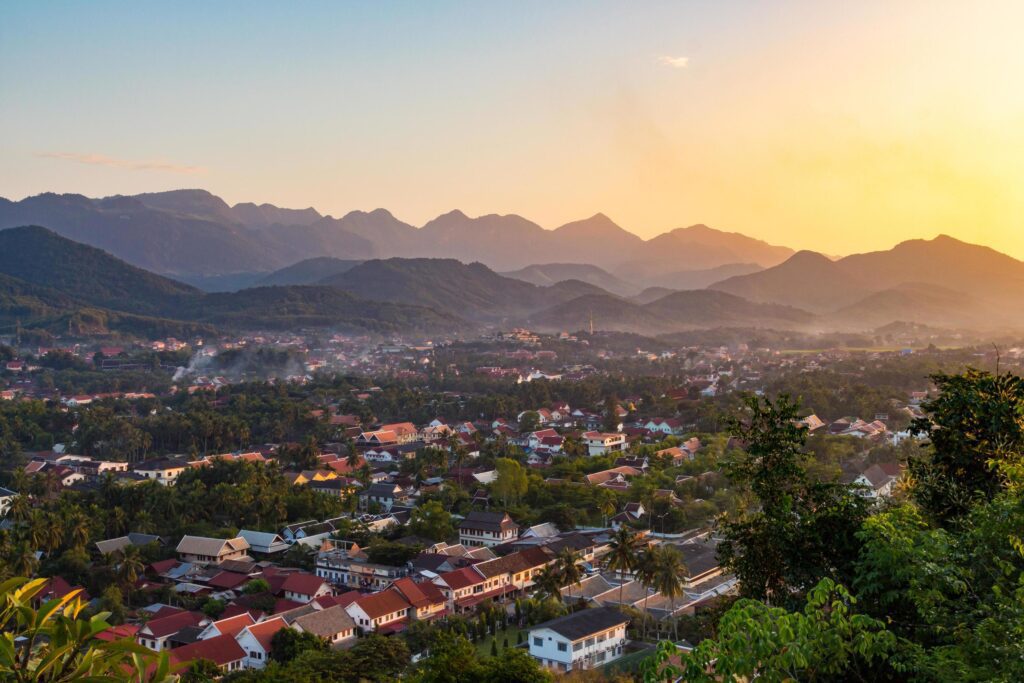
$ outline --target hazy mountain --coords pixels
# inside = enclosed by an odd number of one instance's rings
[[[564,280],[572,279],[586,282],[613,293],[625,296],[636,293],[639,289],[634,285],[594,265],[578,263],[550,263],[530,265],[520,270],[500,273],[504,276],[524,281],[540,286],[548,286]]]
[[[648,287],[628,300],[641,305],[650,303],[667,295],[677,291],[666,287],[656,287]]]
[[[846,269],[839,262],[835,262],[815,252],[801,251],[777,266],[752,274],[732,277],[711,285],[710,289],[726,292],[757,302],[777,303],[789,305],[815,312],[833,311],[856,302],[872,292],[865,278]]]
[[[348,271],[363,262],[358,260],[347,260],[330,257],[319,257],[304,260],[266,275],[256,282],[254,286],[274,286],[307,285],[316,284],[325,279]]]
[[[664,273],[652,273],[642,272],[636,273],[648,286],[661,287],[674,290],[701,289],[705,288],[712,284],[733,276],[745,275],[761,271],[764,267],[755,263],[731,263],[711,268],[692,270],[683,270]]]
[[[559,304],[530,316],[529,323],[541,329],[558,330],[587,329],[593,320],[594,330],[630,331],[645,334],[661,334],[683,330],[716,327],[761,327],[781,329],[803,328],[815,322],[815,315],[791,307],[772,304],[759,304],[722,292],[695,290],[671,293],[650,303],[642,305],[606,295],[590,295]]]
[[[788,249],[702,226],[679,229],[645,242],[601,214],[548,230],[518,215],[493,215],[470,217],[458,210],[441,215],[419,229],[401,221],[384,209],[351,212],[339,218],[321,215],[312,208],[293,210],[267,204],[243,203],[232,206],[203,189],[162,192],[92,199],[78,195],[43,194],[16,202],[0,199],[0,228],[31,224],[42,224],[69,238],[102,248],[134,265],[160,273],[190,278],[272,271],[304,259],[325,256],[353,260],[396,257],[455,258],[466,263],[478,261],[496,270],[518,270],[533,264],[562,263],[594,264],[639,287],[667,283],[642,280],[648,276],[709,269],[733,263],[775,264]],[[703,281],[690,279],[673,286],[693,286]]]
[[[1019,312],[1019,303],[1024,293],[1024,263],[987,247],[970,244],[945,236],[929,240],[913,240],[904,242],[889,250],[853,255],[834,261],[814,252],[800,252],[782,264],[751,275],[730,278],[711,285],[711,289],[725,291],[757,301],[787,304],[830,315],[823,322],[866,328],[898,320],[933,325],[983,326],[987,328],[1024,324],[1024,313]]]

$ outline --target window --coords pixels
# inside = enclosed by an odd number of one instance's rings
[[[573,644],[573,651],[575,652],[581,650],[583,646],[583,642],[577,642]]]
[[[567,652],[568,648],[568,644],[564,642],[558,642],[557,644],[557,648],[559,652]]]
[[[534,646],[541,647],[543,646],[543,638],[539,637],[534,637],[533,642]]]
[[[588,638],[585,643],[586,647],[589,647],[595,644],[595,639],[593,638]]]

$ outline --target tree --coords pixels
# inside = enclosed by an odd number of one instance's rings
[[[322,638],[311,633],[290,628],[282,628],[275,633],[271,640],[271,650],[269,654],[271,660],[281,663],[288,663],[304,652],[312,650],[326,650],[329,644]]]
[[[189,665],[187,670],[181,677],[181,683],[211,683],[218,680],[223,676],[223,672],[215,662],[207,659],[193,660]]]
[[[459,683],[479,680],[481,666],[475,649],[468,639],[460,635],[440,631],[436,633],[430,648],[430,654],[417,667],[411,678],[415,683]]]
[[[529,410],[531,411],[524,411],[519,419],[518,427],[520,434],[527,434],[536,431],[540,426],[540,419],[539,414],[535,411]]]
[[[85,619],[85,603],[81,600],[79,591],[73,591],[62,597],[45,602],[38,610],[31,605],[47,583],[44,579],[30,580],[18,577],[0,584],[0,621],[5,627],[0,637],[0,679],[26,683],[60,683],[87,680],[173,681],[166,653],[158,655],[136,643],[122,640],[113,642],[98,640],[94,636],[110,627],[104,612]]]
[[[577,562],[579,556],[569,548],[563,548],[556,557],[555,564],[563,586],[568,586],[570,599],[572,599],[573,586],[579,584],[582,574]]]
[[[644,595],[642,611],[644,622],[643,638],[646,638],[647,620],[648,622],[647,603],[651,588],[656,584],[659,571],[662,565],[661,556],[664,546],[652,546],[639,556],[635,569],[636,580],[640,582],[644,588]]]
[[[553,676],[548,672],[542,669],[539,662],[524,649],[506,647],[499,656],[484,659],[476,680],[482,683],[551,683]]]
[[[1021,466],[1024,461],[1024,378],[1009,373],[997,374],[969,369],[960,375],[937,374],[931,378],[940,391],[937,397],[921,405],[928,415],[912,423],[913,431],[930,437],[931,449],[927,456],[910,460],[910,470],[915,480],[914,495],[919,504],[939,521],[949,520],[965,513],[975,501],[990,498],[1001,486],[1001,477],[1005,475],[1000,466]]]
[[[409,666],[410,654],[408,648],[402,639],[394,638],[388,638],[375,633],[358,641],[349,652],[352,658],[352,669],[367,680],[378,681],[384,681],[394,679]]]
[[[528,490],[528,479],[525,471],[518,461],[508,458],[496,458],[495,467],[498,476],[492,485],[492,494],[501,499],[505,508],[512,502],[518,501]]]
[[[774,401],[753,396],[745,398],[746,418],[730,420],[731,433],[745,445],[743,449],[732,453],[722,467],[735,486],[753,493],[757,506],[729,517],[723,525],[723,540],[717,549],[722,563],[738,576],[743,596],[769,600],[794,598],[794,592],[808,589],[824,576],[849,579],[859,548],[856,533],[867,514],[868,501],[847,486],[830,483],[809,482],[803,464],[808,457],[802,453],[807,433],[798,423],[798,406],[783,394]]]
[[[202,609],[203,613],[212,619],[216,619],[219,618],[226,608],[226,604],[223,600],[217,599],[209,599],[203,604]]]
[[[608,569],[618,573],[620,585],[619,590],[619,604],[622,605],[622,594],[624,582],[624,574],[631,571],[637,566],[639,549],[641,541],[639,535],[631,529],[625,526],[621,526],[612,537],[610,544],[610,550],[606,556]]]
[[[542,593],[558,601],[562,600],[560,589],[562,586],[562,578],[555,565],[551,564],[544,567],[540,573],[535,577],[535,584]]]
[[[451,514],[445,510],[442,504],[434,499],[415,508],[411,515],[410,530],[414,535],[422,536],[435,541],[443,541],[451,538],[454,533]]]
[[[693,652],[681,656],[681,668],[666,666],[664,657],[656,657],[644,666],[645,681],[670,681],[682,676],[683,680],[697,682],[749,680],[788,681],[880,680],[893,672],[885,664],[897,647],[897,637],[882,622],[855,612],[856,599],[843,587],[824,578],[807,596],[805,610],[798,612],[791,612],[749,599],[741,599],[724,615],[719,624],[717,638],[703,640]]]
[[[657,558],[654,585],[660,594],[670,599],[670,617],[675,625],[675,601],[683,592],[683,578],[688,575],[688,570],[683,562],[681,553],[673,546],[665,546]]]

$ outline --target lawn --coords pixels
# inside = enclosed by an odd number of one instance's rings
[[[482,656],[488,656],[491,652],[491,642],[496,638],[498,646],[499,652],[501,651],[505,638],[508,638],[509,647],[514,647],[517,643],[518,628],[514,626],[509,628],[503,629],[498,631],[496,636],[488,636],[475,644],[478,652]],[[525,628],[524,630],[524,638],[525,636]]]
[[[630,674],[635,674],[639,672],[639,666],[642,661],[650,656],[654,653],[654,649],[649,646],[634,652],[625,655],[599,668],[608,675],[618,672]]]

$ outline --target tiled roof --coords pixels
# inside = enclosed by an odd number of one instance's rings
[[[406,610],[410,607],[409,603],[402,597],[400,593],[394,590],[387,590],[372,594],[356,600],[354,604],[358,605],[369,617],[373,619],[397,612],[402,612]]]
[[[246,658],[246,653],[232,635],[225,634],[210,639],[197,641],[170,651],[170,659],[175,663],[183,663],[203,659],[212,661],[221,667]]]
[[[263,622],[250,626],[245,629],[258,641],[265,652],[269,652],[271,647],[271,642],[274,635],[280,630],[287,627],[285,620],[279,617],[274,617]]]

